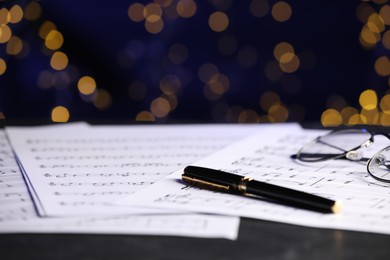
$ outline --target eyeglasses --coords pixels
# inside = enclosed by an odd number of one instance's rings
[[[304,162],[318,162],[333,159],[346,159],[356,161],[367,162],[367,170],[370,175],[377,180],[385,182],[390,182],[390,145],[376,153],[371,158],[364,157],[361,148],[365,148],[374,143],[374,136],[384,136],[388,139],[390,139],[390,135],[383,133],[376,133],[368,131],[365,129],[349,129],[347,130],[336,130],[317,138],[300,149],[298,153],[292,157]]]

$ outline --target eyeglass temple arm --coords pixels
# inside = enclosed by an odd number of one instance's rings
[[[339,157],[337,157],[335,158],[335,154],[316,153],[304,154],[306,153],[304,153],[300,153],[305,155],[305,158],[316,158],[320,156],[327,159],[319,160],[317,161],[324,161],[329,159],[327,158],[335,159],[342,159],[352,161],[345,156],[347,155],[343,155]],[[363,157],[357,160],[352,160],[353,161],[361,161],[366,162],[370,160],[370,158]],[[298,154],[294,154],[289,157],[292,159],[298,159]],[[304,159],[303,161],[305,161]]]

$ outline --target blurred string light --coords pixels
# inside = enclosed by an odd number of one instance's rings
[[[230,76],[219,69],[216,64],[206,62],[198,68],[198,78],[203,84],[203,93],[205,98],[214,104],[212,112],[218,120],[224,120],[230,122],[283,122],[288,120],[289,116],[288,108],[280,101],[280,97],[274,92],[278,99],[268,107],[263,107],[261,112],[238,106],[228,107],[225,102],[220,102],[225,94],[229,92],[231,85]],[[130,20],[136,23],[143,23],[145,30],[151,34],[163,34],[166,26],[171,22],[181,18],[188,19],[196,15],[199,7],[194,0],[155,0],[148,3],[135,2],[130,4],[127,13]],[[237,63],[244,68],[249,68],[255,66],[259,56],[258,51],[254,46],[248,45],[238,48],[238,42],[234,35],[220,33],[228,31],[230,23],[229,10],[233,2],[229,0],[210,0],[209,2],[217,9],[209,14],[207,20],[210,30],[220,35],[217,45],[219,52],[225,55],[237,54]],[[141,111],[136,116],[136,121],[153,121],[168,117],[170,112],[174,111],[178,105],[178,98],[185,83],[182,76],[176,75],[168,72],[167,76],[163,76],[160,81],[161,96],[152,100],[148,110]],[[271,81],[280,81],[285,74],[292,74],[300,68],[300,60],[291,44],[282,42],[275,47],[275,61],[271,61],[266,67],[264,72]],[[256,18],[262,18],[269,13],[276,22],[283,23],[289,20],[292,15],[292,7],[285,1],[278,1],[272,4],[266,0],[252,0],[249,5],[249,13]],[[168,58],[171,63],[179,66],[184,64],[189,59],[190,51],[184,44],[174,43],[169,47]],[[141,100],[146,94],[147,88],[144,83],[137,80],[129,85],[128,91],[130,98],[134,100]],[[289,94],[299,89],[300,80],[291,77],[293,84],[283,83]],[[135,46],[133,41],[131,54],[132,60],[137,59],[138,55],[142,55],[142,45]],[[268,92],[259,98],[268,98]],[[139,51],[134,52],[135,48]],[[296,89],[292,91],[288,89]]]
[[[28,42],[24,41],[20,36],[14,34],[12,29],[16,24],[28,22],[38,24],[38,36],[44,41],[41,50],[44,55],[49,56],[49,60],[50,69],[42,70],[37,76],[37,86],[44,90],[54,88],[59,90],[72,91],[72,87],[77,81],[77,86],[81,99],[87,102],[91,102],[97,109],[103,110],[107,109],[111,106],[112,100],[110,93],[106,90],[97,88],[95,80],[91,77],[87,76],[79,78],[79,71],[76,66],[69,64],[69,58],[66,52],[62,51],[65,40],[63,35],[54,22],[42,19],[42,9],[39,1],[29,1],[22,4],[11,4],[10,8],[4,7],[0,8],[0,45],[4,43],[6,53],[8,57],[0,57],[0,77],[7,72],[7,58],[11,56],[17,58],[24,58],[28,56],[30,49]],[[66,104],[54,107],[51,111],[51,120],[54,122],[66,122],[70,119],[70,114]]]
[[[193,69],[185,67],[191,59],[192,52],[184,42],[172,42],[166,47],[160,38],[167,39],[179,23],[197,16],[200,12],[201,3],[193,0],[155,0],[138,2],[129,1],[127,15],[131,22],[136,23],[155,39],[150,46],[140,39],[132,39],[118,56],[118,62],[123,69],[132,70],[139,59],[152,55],[159,49],[163,49],[164,54],[161,63],[162,73],[154,82],[159,92],[150,99],[149,81],[138,78],[129,83],[127,89],[128,96],[133,102],[143,101],[147,103],[141,111],[136,111],[135,121],[165,121],[180,105],[180,97],[191,80],[198,81],[204,97],[212,105],[210,111],[215,119],[234,123],[259,122],[285,122],[292,118],[292,114],[299,115],[293,118],[304,118],[305,110],[300,104],[285,105],[276,90],[266,91],[258,96],[258,107],[247,107],[228,104],[224,97],[230,95],[234,86],[233,76],[220,64],[206,60]],[[26,20],[38,25],[38,35],[42,40],[42,54],[47,55],[49,68],[41,71],[37,76],[37,85],[43,90],[53,89],[71,91],[77,91],[82,101],[89,103],[99,110],[110,109],[113,99],[108,91],[100,88],[98,80],[92,74],[82,76],[77,66],[71,63],[71,58],[65,50],[66,40],[60,29],[53,21],[44,20],[40,1],[27,1],[23,6],[15,4],[7,8],[0,8],[0,45],[4,45],[7,55],[17,58],[27,58],[30,46],[23,38],[13,32],[13,26]],[[356,8],[356,16],[363,23],[358,39],[362,47],[370,51],[382,50],[374,62],[373,70],[378,77],[385,78],[390,88],[390,63],[388,54],[390,50],[390,7],[386,0],[364,0]],[[360,92],[359,107],[350,106],[342,96],[333,96],[328,99],[327,109],[322,113],[321,122],[324,126],[364,124],[373,124],[390,125],[390,93],[388,89],[382,96],[375,89],[376,85]],[[234,34],[234,21],[231,16],[233,0],[209,0],[204,3],[211,5],[211,9],[205,16],[202,9],[202,21],[218,40],[214,43],[220,55],[235,59],[237,65],[244,69],[257,68],[258,61],[263,58],[256,46],[249,44],[243,45]],[[300,70],[310,70],[316,67],[317,59],[316,54],[309,50],[302,50],[295,43],[281,39],[273,45],[271,57],[260,71],[269,82],[280,85],[284,94],[295,94],[302,90],[302,80],[299,75]],[[288,24],[294,17],[294,10],[288,1],[252,0],[241,4],[247,4],[246,14],[256,19],[271,19],[278,24]],[[68,104],[62,104],[52,109],[52,121],[61,122],[69,120],[70,114]],[[7,72],[7,57],[0,57],[0,77]]]
[[[364,1],[357,7],[356,12],[357,17],[363,25],[359,35],[359,41],[362,47],[368,50],[374,50],[378,54],[375,58],[373,70],[380,78],[387,78],[388,87],[390,87],[390,6],[387,0],[374,0],[372,1]],[[362,91],[359,96],[359,103],[360,107],[354,107],[347,105],[347,102],[341,97],[330,97],[328,100],[329,104],[329,108],[322,113],[321,121],[324,126],[354,125],[361,124],[390,126],[390,89],[385,90],[381,97],[373,88],[377,86],[372,86]]]

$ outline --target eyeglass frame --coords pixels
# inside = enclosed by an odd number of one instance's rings
[[[362,157],[357,158],[356,154],[351,153],[363,148],[365,148],[374,143],[374,136],[384,136],[390,140],[390,135],[383,132],[377,132],[368,130],[364,128],[359,128],[361,129],[355,128],[357,129],[337,129],[330,132],[324,135],[316,137],[315,139],[308,143],[303,146],[297,153],[291,156],[291,158],[304,162],[321,162],[331,160],[343,159],[357,162],[360,161],[366,162],[366,169],[370,176],[379,181],[383,182],[390,183],[390,178],[389,180],[380,178],[371,173],[369,169],[370,164],[375,155],[382,151],[390,148],[390,145],[385,147],[381,149],[377,152],[370,158]],[[323,142],[319,142],[320,138],[331,135],[338,132],[342,132],[343,131],[359,131],[368,133],[371,136],[361,144],[351,149],[333,157],[323,158],[313,161],[301,159],[299,156],[304,148],[316,142],[324,144],[331,147],[334,146]],[[336,148],[339,149],[341,148]],[[390,168],[389,171],[390,173]]]

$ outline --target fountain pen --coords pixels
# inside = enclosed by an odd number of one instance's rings
[[[202,188],[242,195],[252,197],[265,199],[268,201],[285,205],[290,206],[327,213],[337,213],[341,211],[341,204],[339,201],[335,201],[304,192],[259,181],[246,177],[218,170],[195,166],[187,166],[184,170],[182,177],[183,181],[191,185]]]

